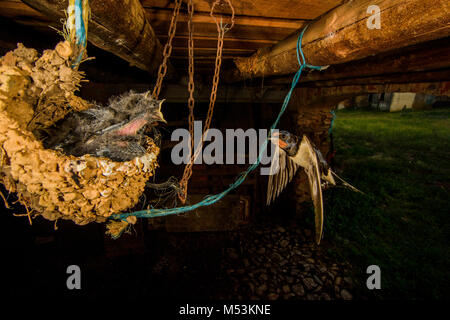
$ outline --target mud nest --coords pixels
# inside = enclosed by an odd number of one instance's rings
[[[85,110],[93,105],[74,95],[83,80],[82,72],[72,69],[69,62],[72,53],[72,49],[69,42],[61,42],[52,50],[46,50],[40,57],[36,50],[27,48],[19,43],[17,48],[0,58],[0,178],[8,191],[17,193],[19,201],[26,206],[30,218],[40,215],[49,220],[68,219],[80,225],[92,222],[105,222],[112,214],[121,212],[136,205],[148,179],[152,176],[157,165],[156,161],[159,149],[150,137],[146,141],[146,153],[129,161],[121,162],[113,161],[107,158],[88,155],[77,157],[65,154],[57,150],[46,149],[36,132],[48,128],[66,116],[69,112]]]

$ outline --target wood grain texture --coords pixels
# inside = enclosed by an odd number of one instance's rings
[[[343,0],[323,0],[319,1],[315,0],[236,0],[232,1],[236,15],[278,18],[299,19],[297,20],[307,19],[309,20],[314,19],[344,2]],[[142,5],[146,8],[173,8],[173,2],[169,0],[141,0]],[[210,12],[211,6],[214,0],[195,0],[194,3],[196,12]],[[217,12],[229,13],[231,11],[226,7],[221,11],[219,6]]]
[[[446,37],[450,35],[450,3],[446,0],[432,0],[428,1],[416,0],[397,1],[391,0],[359,0],[348,2],[333,10],[311,25],[305,33],[303,40],[303,50],[308,63],[315,65],[326,65],[342,63],[363,58],[368,56],[422,42]],[[235,59],[236,65],[239,71],[235,74],[236,78],[244,78],[295,73],[299,67],[296,55],[296,45],[299,32],[270,48],[260,51],[250,58]],[[367,19],[370,15],[366,9],[371,5],[378,5],[381,10],[381,29],[367,29]]]
[[[325,72],[321,72],[315,71],[307,73],[298,81],[305,85],[327,81],[346,79],[349,81],[354,78],[358,78],[369,77],[379,79],[383,76],[387,80],[391,75],[402,74],[410,74],[414,72],[420,72],[442,70],[450,69],[450,38],[440,39],[395,50],[355,61],[330,66]],[[284,84],[286,85],[292,82],[292,76],[284,76],[280,77],[273,77],[265,83],[277,85]],[[228,79],[230,83],[233,79]]]
[[[95,45],[118,56],[127,61],[132,65],[152,73],[156,72],[159,65],[162,59],[162,47],[156,36],[154,31],[146,19],[145,12],[138,0],[125,0],[121,1],[107,0],[91,0],[90,4],[92,17],[89,22],[89,33],[88,40]],[[24,0],[23,2],[39,12],[45,15],[52,21],[58,21],[64,17],[64,12],[67,6],[67,1],[63,0]]]
[[[396,83],[366,84],[343,85],[328,87],[318,87],[314,88],[308,87],[301,87],[295,89],[288,107],[289,110],[306,109],[312,109],[325,106],[331,109],[335,107],[339,102],[348,98],[355,96],[377,93],[408,92],[423,93],[439,96],[444,95],[450,95],[450,81],[426,82],[419,82],[409,83],[409,79],[404,80],[408,82]]]
[[[272,45],[285,38],[306,24],[308,20],[298,20],[290,18],[279,18],[267,16],[260,17],[256,16],[236,15],[234,28],[225,35],[224,49],[239,50],[233,57],[249,56],[258,49]],[[0,14],[17,22],[43,30],[50,25],[56,28],[62,28],[59,20],[62,16],[62,6],[58,8],[60,15],[48,14],[43,14],[18,0],[2,0]],[[205,52],[209,52],[212,60],[215,56],[215,51],[217,47],[217,31],[215,23],[209,15],[209,4],[204,1],[195,1],[196,5],[206,10],[204,13],[197,9],[194,19],[194,34],[196,54],[203,58]],[[145,11],[145,17],[152,27],[161,44],[165,44],[167,40],[167,34],[172,14],[173,2],[157,2],[152,2],[154,6],[148,7]],[[134,55],[136,50],[118,50],[108,43],[116,41],[122,43],[124,37],[119,34],[105,34],[104,28],[107,24],[99,23],[98,28],[104,39],[91,32],[88,38],[100,47],[109,51],[115,50],[117,55],[121,57],[140,68],[146,67],[126,57],[128,55]],[[187,23],[188,17],[185,11],[181,10],[177,26],[177,30],[173,45],[178,48],[187,47],[188,28]],[[124,16],[117,24],[113,22],[116,17],[106,14],[108,22],[119,28],[124,28],[128,24],[133,28],[133,24],[139,24],[139,18],[130,25],[131,19]],[[176,59],[187,56],[186,51],[182,54],[176,53]],[[30,4],[37,1],[27,0]],[[127,49],[131,49],[134,45],[130,45]],[[107,30],[114,26],[108,25]],[[92,3],[96,6],[96,0]],[[136,55],[142,55],[138,51]],[[241,12],[246,13],[246,9]],[[229,55],[225,58],[232,57]]]

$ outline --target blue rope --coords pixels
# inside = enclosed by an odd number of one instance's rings
[[[280,111],[275,121],[271,127],[269,135],[266,139],[263,144],[256,162],[249,166],[247,170],[238,175],[236,179],[227,189],[220,193],[213,195],[206,196],[202,201],[192,205],[180,207],[159,209],[155,208],[127,213],[117,214],[111,215],[110,218],[115,219],[125,219],[130,216],[135,216],[141,218],[149,218],[166,216],[191,211],[200,207],[212,205],[220,200],[243,183],[246,178],[251,172],[257,168],[266,149],[269,140],[268,139],[272,134],[272,132],[278,124],[289,103],[292,93],[298,82],[304,68],[308,68],[322,71],[323,67],[306,64],[306,61],[301,46],[303,35],[307,27],[305,27],[299,36],[297,42],[297,58],[300,66],[299,69],[294,76],[291,87],[286,96]],[[301,55],[303,63],[299,60]]]
[[[334,125],[334,123],[336,116],[335,110],[331,110],[330,112],[332,115],[332,117],[329,130],[329,132],[328,130],[330,136],[332,134],[332,130]]]
[[[76,37],[77,39],[75,43],[84,47],[86,46],[86,29],[84,24],[83,13],[83,1],[81,0],[75,0],[75,17]]]
[[[87,42],[86,31],[85,21],[83,15],[83,14],[87,15],[89,10],[85,7],[88,6],[88,1],[78,0],[74,0],[73,4],[74,8],[75,24],[75,44],[80,48],[80,52],[78,56],[72,65],[72,68],[76,68],[80,63],[83,57]]]

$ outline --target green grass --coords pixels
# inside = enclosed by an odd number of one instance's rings
[[[332,245],[329,251],[351,261],[359,279],[360,294],[386,299],[450,299],[449,273],[450,265],[449,232],[450,228],[449,207],[450,169],[450,109],[427,111],[388,113],[361,111],[338,111],[333,131],[336,151],[336,170],[349,182],[367,194],[363,195],[340,189],[326,191],[327,202],[325,228],[325,238]],[[373,264],[380,265],[382,276],[382,289],[374,293],[365,289],[366,267]]]

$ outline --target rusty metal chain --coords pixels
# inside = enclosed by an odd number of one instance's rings
[[[195,87],[194,82],[194,52],[193,29],[193,21],[194,8],[192,0],[189,0],[188,5],[188,13],[189,17],[188,24],[188,31],[189,35],[188,42],[189,66],[189,86],[188,84],[189,95],[188,102],[189,114],[188,123],[189,121],[190,143],[190,161],[186,166],[184,170],[182,179],[180,181],[180,186],[183,192],[179,196],[180,201],[184,204],[186,200],[187,192],[187,185],[190,178],[192,174],[192,166],[194,162],[196,157],[194,151],[194,120],[195,122],[194,113],[194,91]]]
[[[234,25],[234,9],[230,0],[225,0],[232,12],[231,19],[231,26],[225,25],[223,23],[223,17],[220,18],[220,22],[214,15],[215,7],[220,4],[221,0],[216,0],[211,7],[210,15],[214,20],[216,24],[218,33],[218,41],[215,65],[215,69],[208,110],[202,135],[201,142],[194,152],[194,139],[193,128],[194,124],[193,107],[194,103],[193,98],[194,81],[193,80],[194,71],[193,50],[193,36],[192,25],[193,7],[192,0],[190,0],[188,5],[189,15],[189,20],[188,24],[189,30],[189,90],[190,94],[189,101],[189,108],[190,112],[189,117],[189,126],[191,138],[191,157],[189,162],[186,166],[180,183],[183,193],[178,195],[180,200],[184,205],[186,199],[188,182],[192,174],[192,168],[196,159],[199,154],[204,142],[205,133],[209,130],[213,115],[215,103],[217,96],[217,91],[219,82],[223,48],[224,37],[225,33],[231,29]]]
[[[194,143],[193,139],[194,135],[194,103],[195,105],[194,94],[195,87],[194,80],[194,50],[193,27],[193,19],[194,9],[193,0],[189,0],[188,5],[188,12],[189,16],[188,25],[188,31],[189,35],[188,42],[189,66],[189,83],[188,87],[189,95],[188,101],[189,115],[189,130],[191,138],[191,153],[194,148]]]
[[[159,68],[158,72],[158,76],[152,95],[154,99],[158,99],[162,85],[162,82],[167,72],[167,63],[172,51],[172,41],[176,32],[176,28],[179,12],[181,5],[182,0],[175,0],[174,10],[172,16],[168,34],[168,39],[163,51],[163,60]]]

